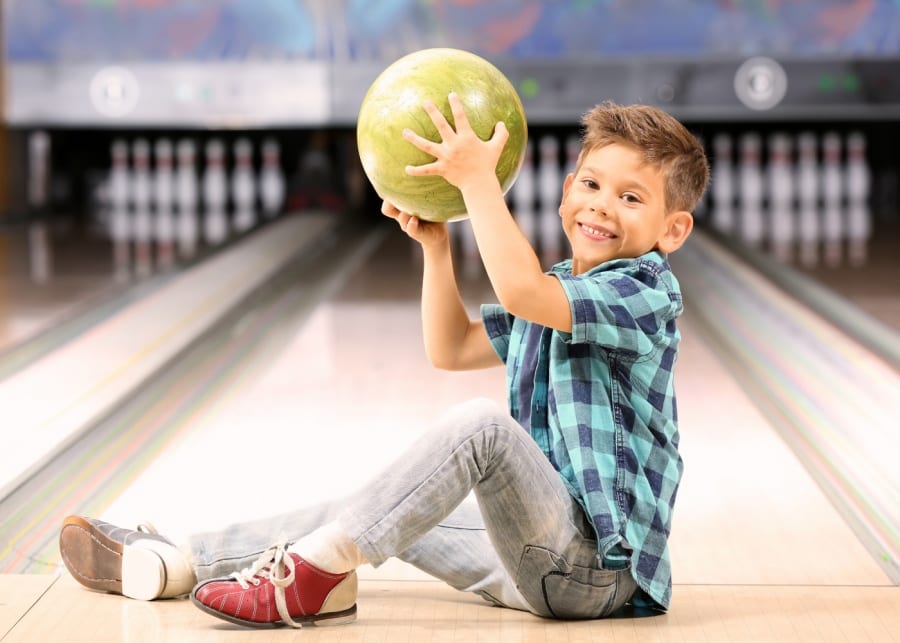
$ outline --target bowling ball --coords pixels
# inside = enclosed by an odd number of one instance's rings
[[[379,195],[401,209],[425,220],[441,222],[467,218],[464,201],[458,189],[439,176],[415,177],[407,175],[405,166],[427,164],[435,159],[402,138],[402,131],[407,128],[432,141],[440,141],[440,135],[422,105],[425,98],[433,101],[452,126],[453,120],[447,96],[453,91],[460,96],[473,131],[485,141],[491,137],[497,122],[504,122],[510,135],[496,167],[497,176],[504,194],[512,186],[523,164],[527,139],[527,123],[521,100],[509,80],[494,66],[483,58],[466,51],[448,48],[433,48],[415,52],[401,58],[386,68],[370,86],[362,101],[357,124],[357,143],[361,162],[366,175]]]

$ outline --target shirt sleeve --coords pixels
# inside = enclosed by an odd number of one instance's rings
[[[481,306],[481,314],[487,334],[495,351],[503,362],[506,363],[509,351],[510,337],[513,324],[513,316],[507,313],[503,307],[498,304],[485,304]]]
[[[663,337],[672,332],[671,325],[682,309],[681,297],[671,272],[661,265],[648,260],[633,260],[618,269],[576,275],[556,273],[570,302],[573,323],[571,343],[596,343],[607,348],[640,356],[650,354]]]

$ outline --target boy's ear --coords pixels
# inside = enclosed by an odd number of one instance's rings
[[[575,175],[574,173],[568,173],[563,183],[561,200],[560,207],[565,202],[568,192],[573,182]]]
[[[667,215],[665,222],[665,229],[658,241],[657,246],[660,251],[667,254],[673,252],[681,247],[687,239],[693,228],[693,217],[691,213],[686,211],[677,211]]]

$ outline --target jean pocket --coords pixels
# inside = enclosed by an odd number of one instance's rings
[[[593,619],[609,615],[617,605],[617,595],[619,572],[572,565],[563,557],[545,548],[527,545],[520,561],[517,578],[520,591],[535,611],[544,616],[561,619]]]

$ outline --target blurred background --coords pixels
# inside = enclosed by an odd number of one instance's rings
[[[53,223],[31,237],[47,253],[29,263],[35,272],[69,272],[76,239],[88,245],[97,270],[116,273],[119,280],[149,273],[254,226],[273,213],[310,207],[378,213],[354,150],[354,123],[364,91],[382,69],[405,53],[432,46],[460,47],[483,55],[506,72],[522,96],[530,122],[530,165],[515,197],[525,227],[540,247],[541,207],[554,209],[559,173],[568,171],[567,144],[583,111],[602,99],[660,105],[688,124],[704,140],[714,167],[714,182],[697,216],[702,223],[815,279],[897,329],[900,312],[890,301],[897,291],[900,82],[900,9],[894,0],[719,1],[616,2],[607,0],[466,2],[458,0],[331,1],[321,0],[4,0],[2,16],[3,55],[0,148],[0,210],[4,227],[29,219]],[[1,260],[24,249],[7,245]],[[557,240],[544,239],[550,256]]]
[[[698,229],[677,267],[693,309],[694,336],[711,348],[788,443],[886,573],[897,582],[897,373],[900,356],[900,5],[897,0],[556,0],[3,0],[0,22],[0,408],[5,439],[0,514],[9,518],[4,570],[45,570],[54,565],[54,528],[67,510],[101,512],[150,465],[140,458],[162,453],[219,384],[227,397],[239,389],[228,373],[252,372],[248,346],[263,346],[262,361],[291,353],[293,371],[262,399],[288,417],[315,407],[296,405],[297,386],[319,392],[318,402],[348,410],[360,399],[376,400],[387,418],[392,398],[377,387],[389,378],[428,377],[420,364],[399,366],[375,348],[422,353],[390,333],[395,324],[417,327],[416,250],[386,224],[355,152],[355,119],[367,87],[390,62],[417,49],[446,46],[470,50],[487,58],[509,77],[522,99],[530,122],[527,161],[508,197],[513,214],[547,266],[566,255],[556,216],[562,178],[572,169],[581,113],[603,100],[656,104],[681,120],[704,142],[712,165],[712,185],[696,213]],[[466,302],[491,298],[466,222],[452,225]],[[208,323],[103,400],[96,399],[114,381],[212,309]],[[144,456],[100,450],[134,429],[161,441]],[[174,302],[152,309],[153,300],[206,268],[212,273]],[[112,471],[118,483],[99,475],[72,496],[71,476],[87,471]],[[51,362],[61,351],[113,336],[119,344],[85,347],[63,365]],[[688,366],[697,402],[716,385]],[[195,338],[227,351],[217,361],[203,362]],[[338,303],[352,301],[365,310],[364,322],[350,323]],[[502,390],[494,381],[465,390],[441,381],[460,396]],[[163,388],[176,380],[193,393],[174,403]],[[48,485],[61,491],[39,508],[33,501]],[[121,360],[92,376],[108,353]],[[278,330],[289,317],[306,330]],[[412,410],[426,414],[428,400],[416,400]],[[88,400],[96,407],[68,420]],[[229,432],[214,439],[241,445]],[[251,411],[230,418],[250,423]],[[253,322],[250,309],[268,311]]]

